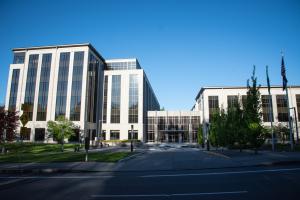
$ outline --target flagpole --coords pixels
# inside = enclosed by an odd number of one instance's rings
[[[286,77],[286,72],[285,68],[283,52],[281,50],[281,58],[282,56],[281,63],[281,73],[283,80],[283,90],[286,90],[286,99],[287,103],[288,117],[289,126],[290,142],[292,152],[294,150],[294,146],[293,133],[291,120],[290,111],[289,102],[288,89],[287,85],[288,81]]]
[[[269,101],[269,118],[271,123],[271,127],[272,143],[272,150],[274,153],[275,149],[275,139],[274,135],[273,122],[273,111],[272,98],[270,90],[270,82],[268,74],[268,66],[266,66],[267,83],[268,85]]]
[[[288,111],[289,128],[290,139],[291,149],[293,152],[294,148],[293,134],[292,127],[290,113],[289,101],[288,92],[288,87],[286,87],[286,96]]]

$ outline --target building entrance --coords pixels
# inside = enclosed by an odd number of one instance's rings
[[[168,134],[168,142],[173,143],[178,143],[179,141],[179,135],[174,133],[170,133],[172,134]]]

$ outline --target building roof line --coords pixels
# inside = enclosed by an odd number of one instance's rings
[[[56,45],[40,46],[24,47],[17,48],[13,48],[12,51],[25,51],[30,50],[45,49],[62,48],[74,47],[78,47],[87,46],[104,62],[105,62],[105,60],[101,55],[94,47],[91,43],[79,43],[77,44],[70,44]]]
[[[197,95],[195,99],[197,102],[197,100],[201,94],[202,94],[204,90],[209,89],[245,89],[248,87],[244,86],[204,86],[206,87],[201,87],[201,88]],[[300,88],[300,85],[290,85],[292,86],[288,86],[288,88]],[[282,85],[272,85],[271,88],[282,88]],[[259,86],[262,88],[268,88],[268,86]]]

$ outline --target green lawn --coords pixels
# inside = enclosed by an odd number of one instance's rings
[[[61,152],[57,153],[51,153],[43,154],[45,153],[37,154],[28,153],[24,154],[4,154],[0,155],[0,163],[6,162],[7,163],[12,163],[19,162],[23,163],[32,162],[42,163],[53,162],[81,162],[85,161],[85,153],[83,152]],[[90,152],[89,155],[89,161],[104,162],[116,162],[130,155],[132,155],[132,153],[128,152]]]
[[[82,149],[81,152],[74,152],[74,148],[76,144],[64,144],[64,152],[61,152],[61,144],[49,144],[27,143],[6,143],[5,146],[8,151],[6,154],[0,154],[0,163],[7,162],[5,163],[16,162],[36,162],[40,163],[53,162],[80,162],[85,161],[85,153]],[[116,162],[128,156],[133,154],[129,152],[89,152],[89,161],[104,162]],[[1,144],[0,148],[2,148]]]

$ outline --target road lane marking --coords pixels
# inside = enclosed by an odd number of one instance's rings
[[[212,155],[224,158],[229,159],[230,159],[232,158],[228,156],[221,153],[209,151],[202,151],[210,155]]]
[[[149,178],[166,177],[176,177],[193,176],[201,176],[218,175],[222,175],[239,174],[256,173],[273,172],[278,172],[295,171],[299,171],[300,169],[300,168],[288,168],[286,169],[278,169],[260,170],[256,170],[238,171],[220,172],[214,172],[202,173],[184,174],[171,174],[153,175],[149,175],[139,176],[142,178]]]
[[[92,195],[89,197],[94,198],[121,198],[138,197],[162,197],[187,196],[196,196],[213,195],[219,195],[236,194],[241,194],[248,193],[248,191],[226,191],[224,192],[212,192],[194,193],[184,193],[166,194],[141,194],[125,195],[127,194],[121,195]]]
[[[113,178],[116,176],[1,176],[0,179],[90,179],[107,178]]]

